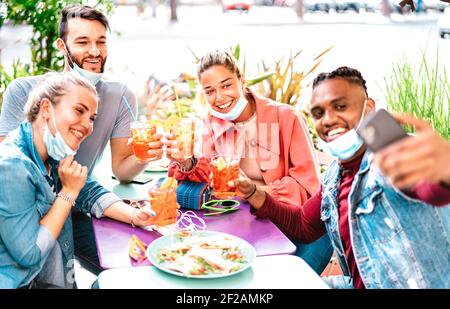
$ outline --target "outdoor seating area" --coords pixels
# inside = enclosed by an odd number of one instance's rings
[[[280,297],[283,290],[316,289],[325,294],[332,290],[450,289],[450,95],[450,42],[447,38],[448,1],[174,1],[70,1],[0,1],[0,289],[119,290],[170,290],[167,303],[211,304],[232,302],[228,290],[236,291],[234,302],[279,305],[297,294]]]

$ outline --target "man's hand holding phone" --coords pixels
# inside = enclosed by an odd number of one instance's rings
[[[427,122],[408,115],[396,113],[392,116],[401,124],[414,126],[416,130],[415,135],[395,142],[381,149],[375,153],[374,162],[396,187],[403,189],[410,188],[420,182],[429,182],[436,183],[443,182],[450,186],[450,143],[433,130]]]

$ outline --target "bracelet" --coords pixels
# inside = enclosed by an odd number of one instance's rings
[[[59,192],[57,195],[57,197],[58,197],[65,201],[70,203],[72,207],[75,207],[76,201],[76,199],[75,199],[69,195],[63,192]]]
[[[244,197],[245,200],[247,200],[253,196],[257,190],[257,188],[256,184],[252,184],[254,185],[254,187],[252,191],[248,196]]]
[[[133,213],[131,215],[131,219],[130,217],[131,224],[133,228],[137,225],[134,224],[134,220],[133,220],[138,209],[139,208],[134,208]]]

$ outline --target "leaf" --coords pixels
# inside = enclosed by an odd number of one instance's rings
[[[312,60],[315,61],[318,59],[322,57],[327,53],[333,48],[335,47],[333,45],[329,47],[323,51],[317,56]]]
[[[195,62],[197,65],[200,61],[200,59],[188,45],[187,47],[188,49],[191,53],[195,60]]]
[[[237,60],[239,60],[240,54],[240,44],[238,43],[235,48],[233,54],[234,58]]]
[[[246,82],[246,86],[250,87],[265,80],[266,80],[275,74],[275,72],[271,71],[269,72],[265,72],[258,75],[252,78],[247,79]]]

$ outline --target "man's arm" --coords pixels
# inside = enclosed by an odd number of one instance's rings
[[[112,158],[112,171],[119,181],[124,182],[129,182],[137,175],[144,171],[148,162],[160,159],[163,153],[162,149],[163,143],[159,140],[149,143],[150,148],[148,152],[151,159],[148,161],[138,161],[135,156],[128,138],[115,138],[110,141]],[[162,138],[159,135],[154,137]]]
[[[120,110],[114,126],[110,141],[113,174],[122,182],[128,182],[144,170],[148,162],[161,158],[162,154],[162,144],[160,141],[161,135],[157,136],[158,141],[153,142],[149,144],[150,148],[149,155],[151,159],[145,162],[139,161],[136,158],[133,153],[130,136],[131,136],[131,131],[130,126],[133,121],[133,115],[138,115],[138,108],[135,95],[126,87],[125,87],[121,97]],[[128,105],[133,111],[131,114]],[[154,147],[157,151],[152,151]]]
[[[32,87],[32,83],[26,80],[22,79],[18,79],[12,81],[8,86],[6,90],[3,95],[3,103],[1,112],[0,117],[0,143],[4,140],[9,132],[17,128],[21,122],[25,119],[24,108],[27,101],[29,92]]]
[[[270,219],[279,229],[289,237],[296,239],[304,243],[309,243],[319,238],[326,233],[326,229],[321,217],[320,211],[322,196],[321,189],[304,204],[303,206],[285,203],[275,199],[271,196],[263,191],[261,187],[257,187],[247,179],[241,179],[235,182],[237,189],[238,196],[248,200],[252,207],[251,212],[258,217]]]

